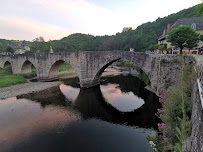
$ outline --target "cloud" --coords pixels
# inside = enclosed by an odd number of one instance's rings
[[[45,40],[49,40],[49,39],[53,40],[56,39],[60,39],[65,36],[67,36],[72,33],[74,32],[58,26],[57,26],[39,22],[34,21],[15,17],[5,16],[0,16],[0,38],[13,39],[28,40],[32,40],[37,37],[41,36],[44,37]]]
[[[96,35],[110,35],[118,33],[116,32],[121,32],[123,27],[131,27],[134,29],[138,26],[149,21],[154,21],[159,17],[163,17],[194,5],[200,3],[200,0],[181,0],[177,1],[173,0],[165,2],[162,0],[144,0],[140,2],[128,0],[124,3],[118,3],[114,6],[111,2],[103,3],[103,5],[98,4],[91,1],[83,0],[28,0],[22,5],[22,0],[16,0],[14,4],[9,0],[3,3],[3,7],[0,11],[2,15],[0,18],[1,25],[0,23],[0,37],[12,39],[26,39],[31,40],[39,36],[43,36],[46,40],[53,39],[59,39],[75,32]],[[111,3],[111,7],[107,7],[108,3]]]
[[[53,0],[48,0],[50,1],[44,0],[32,0],[32,1],[35,5],[38,4],[49,12],[56,12],[60,18],[64,17],[64,22],[70,22],[77,28],[78,32],[88,33],[96,35],[104,35],[104,33],[108,34],[112,34],[118,32],[118,26],[120,21],[120,17],[115,14],[115,12],[86,1],[84,0],[58,0],[57,2]],[[121,30],[120,28],[119,31]]]
[[[146,22],[155,20],[159,17],[163,17],[175,12],[177,12],[185,8],[190,7],[196,4],[200,3],[199,0],[193,0],[195,1],[187,0],[182,0],[178,1],[176,0],[172,0],[166,3],[161,0],[143,0],[143,2],[131,1],[126,1],[126,6],[121,6],[115,5],[119,8],[110,9],[104,6],[98,5],[90,1],[84,0],[57,0],[59,1],[51,0],[32,0],[33,3],[39,5],[51,13],[53,11],[60,15],[59,16],[64,18],[64,22],[71,22],[79,32],[85,33],[89,33],[95,35],[105,35],[114,34],[121,31],[123,27],[127,26],[135,28],[139,25]]]

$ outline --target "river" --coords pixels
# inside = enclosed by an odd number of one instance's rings
[[[156,134],[157,124],[160,120],[155,115],[159,106],[158,97],[153,93],[145,89],[145,84],[139,79],[131,75],[124,75],[120,74],[118,75],[102,77],[100,86],[96,86],[90,89],[85,89],[81,90],[79,87],[79,82],[78,78],[71,78],[63,81],[65,82],[58,87],[55,87],[42,91],[9,98],[4,100],[0,100],[0,151],[3,152],[74,152],[113,152],[151,152],[152,150],[149,146],[147,138],[150,134]]]

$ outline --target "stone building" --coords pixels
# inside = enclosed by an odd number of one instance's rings
[[[28,51],[30,51],[30,46],[29,48],[28,41],[27,43],[24,39],[24,41],[21,42],[23,43],[13,43],[10,45],[14,50],[14,54],[22,54]]]
[[[162,34],[158,39],[158,45],[163,45],[167,44],[167,49],[171,48],[172,49],[175,47],[170,44],[172,43],[167,42],[166,39],[167,36],[169,32],[170,32],[174,29],[180,27],[178,26],[186,25],[191,26],[195,31],[196,29],[197,33],[203,34],[203,18],[201,17],[195,17],[191,18],[186,18],[178,19],[172,26],[169,24],[167,25],[167,29],[164,29]],[[198,46],[193,50],[201,49],[203,45],[203,41],[199,41]],[[189,49],[186,48],[184,49],[189,51]]]

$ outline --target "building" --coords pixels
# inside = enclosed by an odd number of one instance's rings
[[[172,43],[167,42],[166,39],[167,36],[169,32],[170,32],[174,29],[180,27],[178,26],[186,25],[190,26],[198,32],[198,33],[203,34],[203,18],[201,17],[195,17],[193,18],[186,18],[178,19],[172,26],[169,24],[167,25],[167,29],[164,29],[162,34],[159,38],[158,41],[158,45],[160,46],[164,46],[165,44],[166,48],[167,49],[171,49],[172,53],[177,54],[179,53],[179,49],[175,49],[175,47],[170,44]],[[199,42],[197,47],[190,51],[188,48],[184,48],[183,51],[183,55],[184,53],[186,54],[191,53],[191,52],[195,54],[195,52],[199,52],[196,50],[201,50],[203,45],[203,41],[201,41]],[[160,52],[163,52],[163,48],[162,51],[160,48]]]
[[[22,54],[28,51],[30,51],[30,46],[29,48],[28,41],[27,43],[24,39],[24,41],[21,42],[23,43],[13,43],[10,45],[14,50],[14,54]]]

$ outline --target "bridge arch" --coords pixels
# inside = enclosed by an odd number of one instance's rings
[[[125,60],[123,61],[131,62],[130,60],[122,58],[118,58],[116,59],[111,61],[102,66],[99,70],[94,77],[94,81],[93,79],[94,84],[100,84],[100,81],[102,74],[107,67],[113,63],[121,59]],[[139,66],[140,65],[134,62],[132,62],[132,64],[135,68],[136,66],[140,71],[140,73],[149,79],[149,83],[147,83],[143,80],[147,85],[150,85],[151,82],[150,75],[143,67]]]
[[[95,84],[99,84],[100,82],[101,76],[104,71],[108,66],[117,61],[121,59],[122,58],[117,58],[119,59],[116,59],[106,64],[98,71],[94,77],[93,83],[94,82]]]
[[[34,64],[28,60],[27,60],[23,62],[21,69],[21,73],[24,74],[32,73],[32,66],[34,66],[36,68]]]
[[[12,66],[11,62],[7,61],[5,61],[4,65],[3,63],[3,68],[7,68],[12,67]]]
[[[48,79],[50,80],[54,79],[58,79],[59,77],[59,70],[60,66],[67,63],[68,62],[66,62],[63,60],[59,60],[57,61],[53,64],[51,66],[48,72]],[[74,65],[73,67],[70,63],[67,64],[70,64],[74,69]]]

